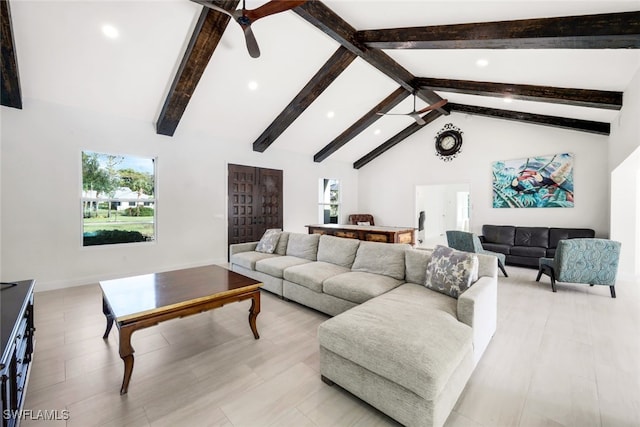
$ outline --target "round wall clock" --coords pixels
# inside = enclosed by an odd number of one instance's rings
[[[451,123],[444,126],[435,137],[435,143],[436,155],[444,161],[450,161],[454,159],[461,150],[462,144],[462,131]]]

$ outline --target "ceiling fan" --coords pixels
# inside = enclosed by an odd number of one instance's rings
[[[306,3],[309,0],[299,1],[292,1],[272,0],[255,9],[247,10],[245,6],[245,0],[243,0],[242,8],[231,12],[213,4],[211,0],[191,0],[206,7],[228,15],[236,21],[241,27],[244,33],[248,51],[251,57],[256,58],[260,56],[260,51],[255,37],[251,29],[251,24],[257,20],[264,17],[289,10]]]
[[[416,110],[416,94],[414,91],[413,96],[413,111],[406,113],[385,113],[379,112],[375,114],[382,115],[399,115],[412,117],[418,125],[425,125],[426,123],[420,115],[429,111],[436,110],[442,107],[447,104],[448,100],[447,99],[443,99],[420,110]]]

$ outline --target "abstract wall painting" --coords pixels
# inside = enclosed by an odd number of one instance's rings
[[[552,155],[531,157],[520,159],[497,161],[492,163],[493,183],[493,208],[549,208],[553,207],[568,208],[574,207],[573,153],[561,153]]]

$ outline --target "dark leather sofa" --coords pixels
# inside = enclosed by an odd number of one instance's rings
[[[593,229],[577,228],[522,227],[516,226],[491,225],[483,225],[481,240],[483,248],[490,251],[506,254],[506,264],[538,268],[538,261],[540,257],[554,258],[558,241],[565,239],[578,238],[592,238],[596,235]]]

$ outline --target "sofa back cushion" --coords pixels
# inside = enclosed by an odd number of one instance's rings
[[[408,282],[424,285],[426,282],[426,270],[430,260],[433,251],[429,249],[407,249],[405,252],[405,281]]]
[[[288,241],[286,249],[286,255],[293,256],[313,261],[317,261],[317,254],[320,235],[316,234],[289,233]]]
[[[516,227],[515,236],[515,246],[521,246],[538,247],[547,248],[549,243],[549,229],[546,227]]]
[[[330,263],[348,268],[352,267],[360,242],[359,240],[355,239],[342,238],[328,235],[321,235],[319,242],[317,256],[317,260]]]
[[[515,227],[513,226],[483,225],[482,229],[484,241],[488,243],[493,243],[509,245],[513,246],[515,239]]]
[[[397,244],[373,242],[362,241],[359,246],[356,255],[351,271],[360,271],[384,275],[400,280],[404,279],[405,271],[405,251],[411,247],[407,244]]]
[[[289,232],[285,232],[283,231],[280,235],[275,251],[276,254],[281,255],[286,255],[287,243],[288,245]]]
[[[556,248],[560,240],[563,240],[575,238],[595,238],[595,232],[593,229],[575,228],[550,228],[549,233],[549,248]]]

